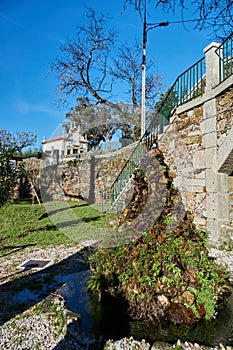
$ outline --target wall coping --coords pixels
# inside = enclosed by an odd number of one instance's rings
[[[204,48],[204,52],[205,54],[210,50],[213,48],[219,48],[220,45],[222,45],[216,42],[213,42],[211,43]]]
[[[85,158],[86,159],[91,158],[94,154],[95,158],[109,158],[120,154],[123,153],[128,150],[135,148],[139,142],[140,141],[138,141],[129,145],[114,151],[108,150],[110,151],[106,151],[106,153],[103,153],[99,154],[94,152],[87,152]]]

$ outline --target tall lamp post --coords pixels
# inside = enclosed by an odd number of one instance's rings
[[[147,23],[146,9],[146,5],[145,4],[144,10],[143,31],[143,40],[142,51],[143,49],[142,56],[142,86],[141,107],[141,137],[143,136],[146,130],[146,53],[147,35],[148,31],[157,27],[161,27],[168,26],[170,22],[161,22],[157,24],[149,23]]]

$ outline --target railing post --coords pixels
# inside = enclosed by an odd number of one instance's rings
[[[214,88],[218,85],[220,81],[219,70],[219,59],[217,52],[218,47],[219,49],[220,44],[215,42],[213,42],[207,46],[204,50],[206,63],[206,88],[205,92],[206,92]]]

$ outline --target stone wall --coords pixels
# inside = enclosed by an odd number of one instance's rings
[[[221,95],[217,97],[216,101],[217,105],[217,121],[216,119],[217,125],[217,138],[220,139],[226,136],[229,131],[233,128],[233,120],[232,116],[233,112],[233,87],[232,87]]]
[[[203,156],[204,154],[202,128],[201,129],[203,118],[203,107],[198,107],[180,114],[175,114],[171,123],[160,139],[159,146],[164,155],[166,163],[169,164],[174,180],[174,184],[179,190],[181,195],[182,201],[185,206],[186,210],[190,211],[194,214],[195,222],[201,228],[205,228],[207,224],[206,217],[206,199],[205,166],[203,162]]]
[[[33,187],[38,194],[39,192],[39,182],[40,164],[40,160],[34,157],[30,158],[27,158],[23,160],[25,170],[25,174],[20,178],[14,190],[14,198],[28,198],[32,196],[33,189]]]
[[[103,195],[106,202],[111,202],[111,186],[114,180],[117,176],[130,156],[137,143],[135,143],[118,151],[110,152],[88,153],[84,159],[75,164],[72,162],[63,162],[62,164],[47,166],[45,162],[36,158],[24,159],[26,174],[21,178],[19,183],[15,190],[15,197],[19,197],[24,198],[32,195],[32,189],[30,183],[32,183],[36,191],[42,198],[42,200],[60,200],[67,198],[72,201],[79,201],[81,197],[88,201],[100,203]]]
[[[186,210],[190,210],[194,214],[196,226],[209,230],[209,241],[214,245],[233,246],[233,183],[232,179],[233,167],[233,75],[219,85],[218,72],[218,57],[216,51],[218,44],[213,43],[204,50],[206,55],[206,86],[204,94],[189,102],[178,107],[163,134],[158,136],[159,146],[164,153],[166,160],[176,177],[174,183],[181,192],[182,200]]]

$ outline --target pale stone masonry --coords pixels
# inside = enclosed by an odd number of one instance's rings
[[[233,75],[219,85],[219,60],[216,50],[220,45],[214,42],[205,48],[206,68],[206,85],[204,94],[189,102],[178,107],[164,131],[159,137],[159,146],[165,154],[165,158],[175,175],[174,184],[179,188],[185,208],[194,214],[196,226],[209,230],[209,242],[217,246],[223,244],[233,248]]]
[[[111,200],[111,186],[114,180],[120,172],[126,162],[137,145],[137,142],[116,151],[106,152],[90,152],[86,153],[82,160],[76,163],[72,161],[65,161],[55,165],[51,165],[47,166],[47,159],[40,160],[31,158],[25,160],[26,176],[22,178],[20,183],[15,190],[16,194],[15,197],[19,196],[19,187],[29,194],[30,190],[28,185],[31,180],[36,190],[42,197],[42,201],[51,200],[63,200],[66,198],[72,201],[78,201],[82,198],[88,200],[90,196],[90,190],[92,186],[93,197],[97,203],[100,203],[103,195],[106,203],[109,207]]]

